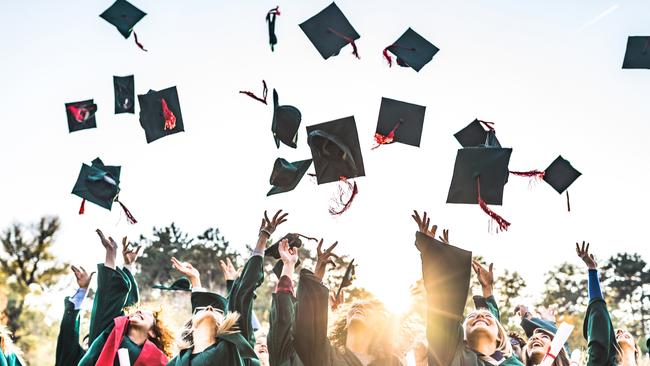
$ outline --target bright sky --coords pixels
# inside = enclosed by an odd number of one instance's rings
[[[340,242],[338,252],[358,259],[358,282],[388,301],[391,294],[403,295],[420,274],[419,255],[413,244],[415,225],[410,217],[412,209],[428,210],[438,224],[451,229],[451,242],[495,262],[495,268],[521,271],[534,290],[540,288],[545,271],[565,260],[575,261],[574,241],[589,240],[600,259],[620,251],[637,251],[650,260],[647,235],[648,181],[648,89],[650,70],[621,70],[628,35],[650,35],[650,4],[643,0],[619,2],[608,0],[489,1],[336,1],[361,36],[357,43],[362,60],[354,59],[348,46],[337,56],[324,61],[297,25],[329,5],[329,1],[282,0],[276,27],[279,42],[273,54],[268,47],[265,12],[279,4],[268,1],[241,2],[137,0],[132,3],[149,14],[134,28],[149,52],[143,52],[98,16],[112,1],[57,1],[36,0],[4,3],[0,12],[2,42],[0,106],[4,127],[0,137],[1,224],[4,228],[14,221],[33,222],[45,213],[60,216],[64,225],[58,239],[60,259],[90,266],[104,258],[94,231],[97,226],[113,236],[150,234],[152,227],[174,222],[194,235],[214,225],[239,248],[255,240],[262,211],[283,208],[292,214],[279,232],[295,231]],[[488,218],[477,206],[445,204],[458,144],[452,135],[475,118],[495,122],[500,143],[514,149],[510,166],[514,170],[543,169],[560,153],[584,174],[570,187],[572,212],[567,214],[565,199],[543,182],[530,190],[526,179],[512,177],[506,187],[503,206],[492,208],[513,223],[508,233],[488,234]],[[357,180],[360,192],[349,212],[335,219],[326,212],[336,184],[318,186],[307,177],[293,192],[267,198],[269,175],[277,156],[293,161],[310,158],[304,126],[355,115],[362,146],[367,176]],[[135,74],[136,94],[177,85],[186,131],[147,145],[136,114],[114,115],[112,76]],[[140,222],[130,227],[116,205],[112,213],[88,203],[85,216],[77,215],[80,199],[70,194],[81,164],[100,156],[107,165],[122,165],[121,198]],[[382,96],[427,106],[421,149],[395,144],[370,151]],[[238,93],[239,89],[260,92],[262,79],[278,90],[281,104],[298,106],[303,116],[297,149],[276,148],[270,131],[272,109]],[[404,68],[388,68],[380,52],[410,27],[442,49],[420,73]],[[93,98],[98,105],[97,128],[68,134],[64,103]]]

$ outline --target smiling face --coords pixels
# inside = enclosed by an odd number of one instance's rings
[[[525,350],[527,357],[535,364],[540,363],[550,348],[552,341],[552,335],[545,331],[541,329],[536,329],[533,334],[529,339],[526,345]]]
[[[195,330],[202,322],[210,322],[213,326],[217,327],[223,320],[223,313],[218,310],[210,306],[205,307],[197,307],[195,310],[191,320],[192,322],[192,326]]]
[[[364,301],[360,301],[353,304],[348,311],[346,318],[348,327],[355,326],[360,326],[371,327],[375,324],[380,324],[383,319],[383,313],[381,310],[379,305],[373,302]]]
[[[636,351],[636,346],[634,337],[627,330],[619,328],[615,330],[615,335],[616,341],[622,350],[626,351],[627,350],[631,350]]]
[[[499,329],[497,321],[489,311],[484,309],[479,309],[469,314],[464,323],[465,337],[468,342],[472,344],[483,337],[486,337],[490,340],[496,343],[499,333]]]
[[[267,340],[266,336],[258,336],[260,337],[256,337],[256,342],[254,348],[254,350],[256,354],[262,363],[262,365],[268,365],[269,361],[269,357],[267,345]]]
[[[153,313],[150,311],[139,309],[132,313],[128,316],[129,322],[129,326],[147,331],[151,331],[154,327],[155,319]]]

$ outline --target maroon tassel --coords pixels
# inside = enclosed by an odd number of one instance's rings
[[[509,171],[509,173],[515,175],[523,177],[533,177],[542,179],[544,177],[545,173],[544,171],[534,170],[530,171]]]
[[[328,30],[329,31],[348,42],[352,46],[353,50],[352,54],[358,59],[360,59],[360,56],[359,56],[357,47],[354,40],[352,38],[342,34],[330,27]]]
[[[127,220],[130,224],[134,224],[138,222],[137,221],[130,211],[126,207],[122,202],[116,199],[116,202],[118,202],[123,210],[127,218]]]
[[[383,50],[383,55],[386,60],[387,60],[389,67],[392,67],[392,59],[388,52],[390,45]]]
[[[571,210],[569,195],[568,189],[566,192],[567,208],[568,212],[572,211]]]
[[[340,177],[340,181],[343,186],[339,186],[339,190],[338,195],[334,200],[334,206],[329,208],[329,213],[335,216],[340,215],[347,211],[350,207],[354,199],[358,193],[358,187],[355,181],[353,185],[346,177]],[[344,198],[347,191],[351,191],[351,194],[347,202]],[[336,206],[342,207],[337,210]]]
[[[374,138],[377,145],[372,148],[373,151],[375,149],[382,145],[389,144],[393,143],[394,141],[395,132],[401,124],[402,120],[398,121],[394,128],[386,135],[385,136],[379,133],[375,133]]]
[[[488,207],[487,203],[482,199],[480,191],[480,177],[477,177],[477,197],[478,203],[482,210],[489,216],[498,224],[499,228],[497,231],[498,233],[499,229],[502,231],[506,231],[511,224],[502,217]]]
[[[279,6],[276,6],[276,7],[272,9],[267,12],[267,20],[269,19],[271,15],[280,16],[281,14],[280,9],[279,11]]]
[[[406,47],[395,44],[386,47],[383,51],[383,55],[385,59],[386,59],[389,65],[389,67],[392,67],[392,59],[388,52],[389,48],[400,48],[412,51],[416,51],[416,49],[412,47]],[[404,63],[400,61],[398,57],[398,63],[402,66],[409,66]]]
[[[162,98],[161,101],[162,109],[164,120],[164,130],[172,130],[175,128],[176,124],[176,118],[172,111],[168,108],[168,104],[164,98]]]
[[[258,97],[253,93],[249,91],[239,91],[239,93],[244,94],[266,105],[267,103],[267,99],[268,89],[265,80],[263,80],[263,98]]]
[[[495,130],[493,126],[495,124],[494,122],[490,122],[481,120],[477,120],[486,127],[489,131],[493,131]]]
[[[85,210],[85,205],[86,199],[83,199],[81,205],[79,209],[79,215],[80,215],[84,214]]]
[[[135,44],[141,49],[146,52],[149,52],[144,47],[138,40],[137,34],[134,32],[133,32]]]

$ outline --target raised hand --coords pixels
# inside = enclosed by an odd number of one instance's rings
[[[124,265],[129,265],[134,264],[141,253],[142,246],[137,246],[128,242],[127,238],[126,236],[122,238],[122,252],[124,263]]]
[[[583,241],[582,244],[576,243],[576,251],[577,255],[581,258],[586,265],[587,265],[588,269],[597,269],[597,263],[595,259],[594,255],[589,253],[589,246],[590,244]]]
[[[297,248],[290,247],[287,238],[280,241],[279,247],[279,251],[280,257],[283,262],[284,266],[295,266],[298,260],[298,252]]]
[[[322,281],[328,264],[335,266],[335,263],[330,259],[331,257],[340,258],[335,254],[333,252],[334,248],[338,245],[338,241],[333,244],[323,252],[322,249],[323,239],[321,239],[317,247],[317,260],[314,272],[315,276]]]
[[[79,288],[83,288],[87,289],[92,279],[92,276],[96,273],[94,272],[88,274],[86,270],[82,267],[77,267],[73,265],[71,268],[76,278],[77,283],[79,287]]]
[[[434,239],[437,231],[437,225],[430,225],[430,218],[425,211],[422,216],[414,209],[412,217],[418,226],[418,230],[422,233]],[[438,240],[446,244],[449,244],[449,231],[446,229],[443,230],[443,235],[438,237]]]
[[[200,276],[200,272],[189,263],[187,262],[181,262],[172,256],[171,261],[173,268],[180,272],[189,279],[191,283],[193,288],[201,287]]]
[[[544,320],[550,321],[555,323],[556,321],[555,310],[548,307],[541,306],[537,308],[537,311],[541,318]]]
[[[515,308],[515,313],[521,317],[524,318],[528,319],[532,318],[532,314],[531,313],[525,305],[521,304]]]
[[[222,260],[219,261],[219,264],[224,276],[224,280],[227,281],[231,280],[234,281],[239,275],[238,271],[237,270],[232,263],[230,259],[231,258],[226,258],[226,261]]]
[[[336,293],[337,292],[333,290],[331,291],[330,292],[330,307],[332,311],[333,311],[337,310],[338,306],[342,304],[343,302],[344,294],[344,290],[342,290],[339,294],[338,298],[337,299]]]
[[[264,217],[261,224],[260,229],[260,234],[265,233],[270,237],[274,232],[279,225],[287,221],[286,217],[289,215],[286,213],[282,214],[282,210],[278,210],[271,220],[268,218],[267,211],[264,212]]]
[[[117,268],[116,267],[115,263],[116,259],[118,244],[112,239],[112,237],[106,238],[101,230],[97,229],[95,230],[100,238],[102,244],[105,248],[106,253],[104,265],[109,268],[113,269]]]
[[[475,260],[472,260],[472,267],[477,276],[478,280],[482,287],[484,297],[488,297],[492,295],[492,291],[494,283],[493,264],[492,262],[489,266],[489,269],[487,269],[481,265],[481,263]]]

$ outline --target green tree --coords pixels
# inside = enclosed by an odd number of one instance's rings
[[[515,313],[515,308],[518,304],[514,302],[521,296],[522,290],[526,287],[526,283],[522,276],[517,271],[511,272],[506,269],[503,273],[495,279],[495,290],[498,295],[497,299],[500,309],[500,313],[504,315],[503,323],[510,323],[510,321],[515,319],[510,315]]]
[[[557,314],[572,314],[585,312],[588,301],[587,278],[585,270],[580,266],[565,262],[546,273],[545,287],[541,304],[546,307],[555,306],[557,310]]]

